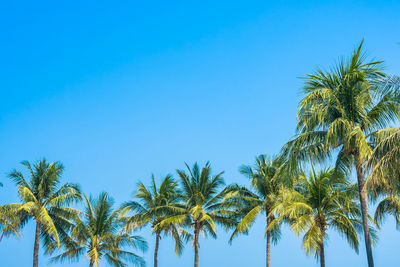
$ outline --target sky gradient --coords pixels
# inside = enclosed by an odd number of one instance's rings
[[[246,178],[238,173],[240,164],[251,164],[259,153],[274,155],[295,132],[297,103],[301,97],[302,80],[298,78],[318,67],[329,67],[341,57],[349,55],[364,37],[366,51],[371,57],[384,60],[389,74],[400,74],[400,35],[400,1],[272,1],[150,1],[3,1],[0,5],[0,93],[0,181],[5,185],[0,190],[0,205],[17,201],[15,186],[6,177],[12,168],[23,170],[19,163],[23,160],[35,161],[45,157],[50,161],[60,160],[66,167],[62,182],[80,183],[84,193],[96,195],[105,190],[114,198],[117,205],[130,198],[139,180],[148,185],[152,172],[159,178],[184,167],[184,161],[191,165],[197,160],[201,165],[210,160],[215,173],[223,170],[226,183],[248,184]],[[200,266],[265,266],[264,220],[259,219],[247,236],[238,237],[230,246],[227,242],[229,235],[219,228],[218,239],[200,240]],[[32,265],[34,226],[32,222],[25,227],[22,239],[8,238],[0,242],[0,265],[7,267]],[[272,266],[319,266],[314,258],[305,256],[300,240],[285,226],[281,241],[272,248]],[[358,256],[339,235],[331,231],[326,251],[327,266],[367,266],[363,243]],[[398,242],[400,235],[396,230],[392,219],[388,219],[380,233],[380,241],[374,252],[377,266],[398,266]],[[161,241],[159,257],[160,266],[191,266],[193,261],[192,247],[188,244],[181,258],[175,256],[171,239],[166,238]],[[145,255],[148,265],[152,265],[154,238],[146,227],[139,233],[149,241],[149,250]],[[78,263],[50,266],[89,266],[84,256]],[[39,266],[46,266],[49,257],[40,255]]]

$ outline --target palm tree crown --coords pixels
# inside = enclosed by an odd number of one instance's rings
[[[194,238],[193,243],[195,251],[195,257],[194,266],[198,267],[199,261],[199,256],[198,252],[199,246],[199,237],[202,232],[205,236],[210,235],[215,239],[217,234],[216,223],[228,228],[234,226],[235,220],[230,215],[235,214],[223,203],[223,199],[225,192],[220,190],[224,183],[222,176],[223,171],[212,177],[210,163],[208,162],[201,170],[196,162],[191,169],[186,163],[188,174],[183,170],[177,170],[180,179],[183,191],[182,199],[184,203],[180,209],[177,209],[178,214],[169,217],[160,223],[160,227],[167,224],[177,224],[189,227],[194,230]]]
[[[144,260],[136,254],[130,251],[123,249],[127,247],[137,248],[143,251],[147,248],[146,242],[140,237],[131,235],[123,231],[123,223],[119,218],[119,214],[118,210],[112,210],[113,202],[106,193],[101,193],[98,198],[85,198],[86,205],[85,212],[75,218],[76,223],[71,233],[71,238],[63,243],[63,248],[64,252],[52,258],[52,262],[71,260],[76,260],[85,253],[90,262],[90,267],[94,266],[98,266],[100,262],[104,257],[111,266],[120,267],[127,266],[125,261],[131,262],[136,266],[145,266]]]
[[[358,243],[357,230],[361,229],[362,225],[359,219],[360,215],[359,205],[356,203],[355,199],[357,192],[354,187],[349,184],[341,177],[333,175],[333,170],[321,170],[317,173],[313,168],[308,178],[303,173],[299,178],[294,190],[285,190],[282,194],[280,203],[274,209],[280,216],[271,224],[280,223],[284,220],[288,220],[293,231],[297,234],[304,233],[303,240],[303,247],[307,254],[313,254],[320,259],[321,267],[325,266],[325,257],[324,244],[327,238],[327,232],[328,228],[334,229],[341,233],[346,239],[352,248],[358,251]]]
[[[142,227],[148,224],[150,224],[153,231],[156,235],[156,242],[154,256],[154,266],[158,266],[158,248],[162,232],[165,235],[171,235],[175,241],[175,251],[177,255],[181,255],[183,248],[183,242],[180,235],[185,232],[178,225],[168,224],[161,226],[158,224],[170,216],[175,215],[174,211],[179,204],[181,195],[178,189],[178,185],[176,181],[174,181],[171,175],[167,175],[163,180],[159,188],[157,188],[154,176],[152,174],[152,184],[148,189],[143,183],[139,183],[137,192],[133,197],[139,201],[134,200],[126,202],[121,206],[121,214],[126,222],[126,229],[129,230],[135,227]],[[124,216],[129,212],[136,212],[131,216]]]

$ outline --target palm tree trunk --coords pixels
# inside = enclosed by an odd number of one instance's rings
[[[158,265],[158,254],[159,244],[160,238],[160,234],[157,230],[156,235],[156,241],[155,245],[154,258],[154,267],[157,267]]]
[[[194,267],[198,267],[199,265],[199,226],[197,222],[195,222],[195,233],[194,248],[195,252]]]
[[[93,267],[94,264],[92,260],[90,260],[90,262],[89,267]]]
[[[320,245],[320,265],[321,267],[325,267],[325,259],[324,242],[324,235],[325,235],[323,227],[321,227],[322,229],[321,228],[322,234],[322,239]]]
[[[358,186],[360,201],[362,215],[362,219],[364,234],[365,243],[368,263],[368,267],[374,267],[373,257],[372,253],[371,240],[369,231],[368,216],[368,211],[366,199],[367,198],[367,194],[366,190],[364,186],[365,185],[364,176],[361,164],[357,158],[356,161],[356,170],[357,174]]]
[[[33,266],[34,267],[38,267],[38,254],[39,250],[40,232],[40,224],[38,221],[36,224],[35,238],[34,245]]]
[[[271,231],[267,229],[266,234],[266,266],[269,267],[271,266]],[[267,228],[268,228],[270,221],[270,219],[267,213]]]

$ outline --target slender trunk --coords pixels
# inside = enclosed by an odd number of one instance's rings
[[[160,234],[157,230],[156,235],[156,241],[155,245],[154,258],[154,267],[157,267],[158,265],[158,254],[159,244],[160,238]]]
[[[323,233],[322,240],[322,241],[320,245],[320,265],[321,267],[325,267],[325,259],[324,244],[324,235]]]
[[[92,260],[90,260],[90,262],[89,267],[93,267],[94,264]]]
[[[197,222],[195,222],[195,233],[194,248],[195,252],[194,267],[198,267],[199,265],[199,223]]]
[[[270,220],[269,215],[267,212],[267,220],[266,218],[267,224],[266,239],[266,266],[269,267],[271,266],[271,232],[272,231],[268,230],[269,223],[270,225],[271,219]]]
[[[38,254],[39,250],[40,232],[40,224],[38,221],[36,225],[35,237],[33,261],[33,267],[38,267]]]
[[[368,217],[367,198],[367,192],[364,186],[365,185],[364,176],[361,164],[357,158],[356,160],[356,166],[357,176],[358,186],[360,201],[362,215],[362,219],[364,234],[365,243],[368,263],[368,267],[374,267],[374,265],[371,244],[371,240],[369,230]]]

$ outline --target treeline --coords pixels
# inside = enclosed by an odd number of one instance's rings
[[[96,197],[84,195],[77,184],[61,184],[60,178],[63,171],[62,163],[42,160],[35,163],[23,162],[29,174],[29,179],[16,169],[8,174],[17,187],[20,203],[7,204],[0,207],[0,224],[1,236],[19,235],[25,224],[33,220],[36,224],[33,265],[37,267],[40,242],[45,253],[52,256],[50,262],[63,262],[77,260],[85,256],[89,259],[89,266],[98,266],[99,262],[105,260],[112,266],[125,266],[129,263],[143,267],[146,261],[137,253],[148,249],[146,241],[133,233],[145,226],[150,226],[155,239],[154,266],[158,266],[158,249],[162,236],[170,236],[175,241],[175,254],[180,255],[185,244],[190,242],[194,250],[194,266],[199,267],[199,244],[201,236],[217,237],[217,224],[231,232],[230,243],[238,235],[247,233],[258,217],[265,217],[266,266],[271,267],[271,243],[276,244],[280,240],[282,224],[288,224],[296,234],[302,236],[303,248],[307,254],[316,256],[321,266],[325,266],[325,247],[328,231],[337,231],[345,238],[351,248],[358,252],[360,240],[364,240],[369,267],[374,267],[372,248],[377,239],[379,229],[386,215],[392,215],[400,227],[400,127],[393,127],[399,122],[400,110],[400,80],[395,76],[387,75],[383,70],[382,61],[370,61],[362,51],[362,42],[349,58],[342,60],[329,70],[318,70],[304,77],[304,98],[300,101],[297,116],[297,134],[283,146],[279,154],[273,157],[263,155],[257,156],[254,164],[241,166],[239,171],[248,178],[249,185],[245,187],[234,184],[226,185],[221,172],[212,174],[210,162],[201,167],[196,163],[176,172],[175,178],[171,175],[166,175],[158,186],[153,175],[150,182],[139,184],[132,199],[119,206],[114,205],[111,197],[105,192]],[[370,202],[379,202],[374,212],[367,210]],[[84,205],[83,211],[72,207],[78,202]],[[356,178],[355,184],[351,178],[353,173]],[[324,169],[321,164],[332,167]]]

